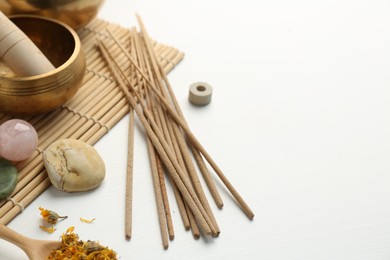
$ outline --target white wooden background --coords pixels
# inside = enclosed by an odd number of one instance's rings
[[[248,221],[224,191],[225,208],[221,211],[213,207],[222,232],[219,238],[194,240],[189,232],[184,231],[172,198],[172,212],[176,229],[176,237],[166,252],[162,249],[145,141],[139,127],[136,133],[134,192],[134,220],[133,237],[130,243],[124,239],[124,206],[127,130],[128,117],[124,119],[95,146],[102,156],[107,166],[107,178],[98,189],[87,193],[66,194],[50,188],[8,226],[26,235],[41,239],[55,239],[69,226],[73,224],[82,239],[94,239],[115,249],[122,259],[344,259],[390,259],[390,26],[390,2],[385,0],[276,1],[134,0],[107,0],[101,10],[99,17],[126,27],[136,26],[135,12],[140,14],[152,37],[161,42],[177,47],[186,53],[185,60],[168,76],[192,130],[256,213],[254,221]],[[209,106],[201,108],[191,106],[187,99],[189,85],[196,81],[206,81],[214,87],[213,101]],[[51,235],[40,230],[39,205],[69,216],[67,220],[57,224],[58,231]],[[23,253],[4,241],[0,241],[0,259],[23,259]],[[79,217],[96,218],[96,222],[90,225],[80,223]]]

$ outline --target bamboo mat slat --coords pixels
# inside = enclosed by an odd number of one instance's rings
[[[19,173],[17,186],[9,198],[0,200],[0,224],[7,224],[35,199],[51,185],[44,167],[41,154],[53,141],[63,138],[71,138],[78,139],[92,145],[109,132],[129,111],[129,106],[126,98],[111,75],[108,68],[95,45],[98,39],[110,46],[110,51],[120,63],[122,68],[130,68],[130,63],[123,53],[115,44],[106,30],[107,29],[127,47],[130,43],[130,30],[97,18],[87,26],[78,31],[87,62],[86,73],[82,85],[74,97],[62,106],[55,110],[41,115],[20,117],[29,122],[36,128],[39,138],[38,148],[30,158],[16,165]],[[185,57],[182,52],[173,47],[154,42],[153,46],[158,55],[159,61],[166,72],[170,71]],[[13,117],[0,113],[0,124]],[[128,75],[130,79],[132,75]]]

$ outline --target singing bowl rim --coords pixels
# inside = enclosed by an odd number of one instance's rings
[[[24,83],[26,83],[44,78],[46,78],[58,73],[63,70],[75,61],[78,57],[82,51],[81,42],[78,35],[74,29],[65,23],[52,18],[45,17],[36,15],[22,14],[13,15],[9,16],[10,20],[17,18],[37,19],[46,21],[64,27],[66,31],[70,33],[74,41],[74,49],[71,55],[64,63],[52,70],[48,72],[42,74],[31,76],[25,76],[19,77],[21,76],[12,77],[0,76],[0,80]],[[35,89],[40,86],[32,87],[30,86],[29,88]],[[23,89],[22,87],[17,89]]]

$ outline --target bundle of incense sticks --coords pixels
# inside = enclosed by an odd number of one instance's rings
[[[195,238],[199,238],[202,233],[215,237],[219,235],[220,230],[204,191],[195,166],[196,162],[217,206],[222,209],[223,203],[206,163],[210,165],[234,198],[247,217],[252,220],[254,216],[253,212],[190,130],[184,118],[157,53],[140,17],[137,16],[140,27],[140,33],[133,29],[127,45],[123,44],[110,30],[106,30],[112,39],[111,43],[100,41],[98,46],[104,59],[110,67],[111,72],[131,106],[130,121],[133,122],[133,113],[136,113],[145,130],[151,166],[163,247],[167,249],[169,245],[169,239],[174,239],[174,233],[165,183],[166,179],[171,182],[183,222],[186,229],[191,229]],[[131,238],[132,167],[132,158],[133,124],[130,124],[129,135],[129,155],[127,179],[128,183],[126,195],[127,200],[125,234],[127,239]],[[122,64],[112,53],[117,47],[121,50],[131,65],[125,68]]]
[[[42,115],[22,117],[22,119],[29,121],[37,130],[39,138],[38,148],[30,158],[18,164],[17,168],[19,172],[18,182],[14,191],[8,199],[0,200],[0,224],[7,224],[19,214],[26,207],[46,189],[51,185],[44,167],[42,160],[41,152],[54,141],[61,138],[74,138],[93,145],[102,137],[118,122],[129,113],[129,107],[127,99],[112,77],[106,64],[96,46],[98,40],[107,44],[112,43],[111,36],[104,31],[108,29],[121,42],[125,44],[131,34],[129,30],[102,20],[97,19],[78,32],[80,37],[87,61],[87,72],[82,86],[72,100],[54,111]],[[163,67],[165,72],[172,70],[182,59],[184,54],[177,49],[153,42],[153,49],[157,53],[159,62]],[[130,68],[131,64],[118,46],[110,46],[111,53],[123,68]],[[10,115],[0,114],[0,123],[12,118]],[[138,85],[133,79],[133,84]]]

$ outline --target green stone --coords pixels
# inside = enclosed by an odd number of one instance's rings
[[[0,159],[0,199],[3,199],[8,197],[13,191],[14,190],[17,183],[18,176],[16,167],[11,163],[8,161],[4,159]]]

